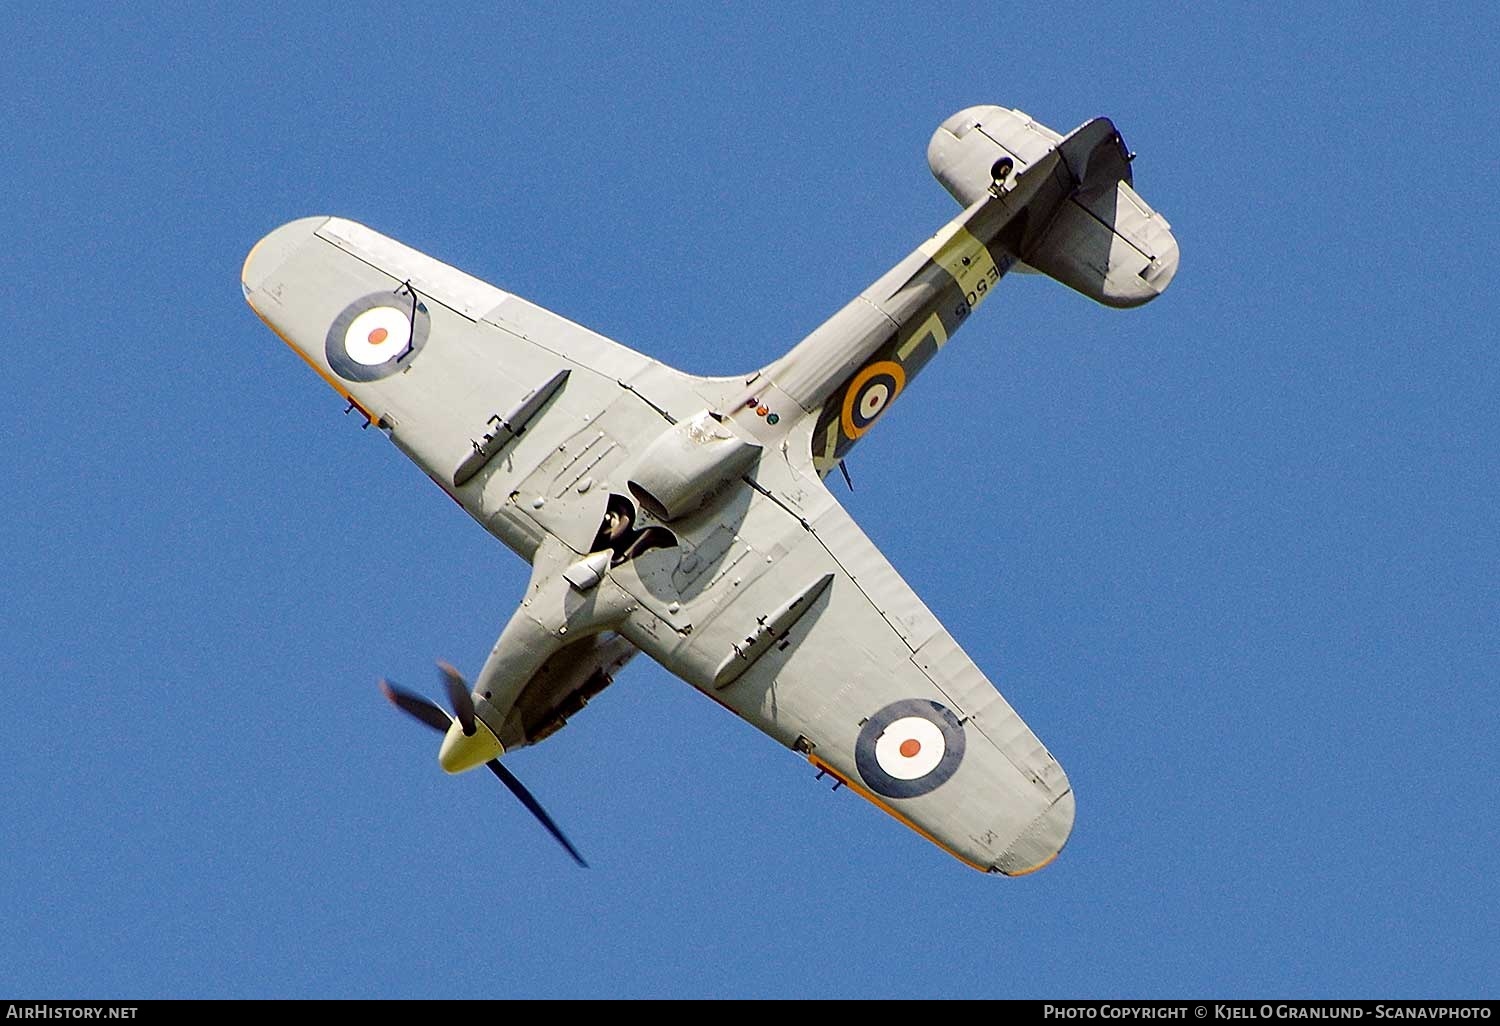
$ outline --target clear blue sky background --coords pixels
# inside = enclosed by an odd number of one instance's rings
[[[1497,996],[1497,604],[1496,12],[1468,2],[1391,15],[1369,5],[1121,6],[872,5],[459,7],[273,4],[29,5],[9,21],[0,62],[0,279],[7,302],[0,531],[0,996],[975,997],[1044,996]],[[581,872],[489,776],[444,777],[431,738],[380,700],[378,677],[432,689],[439,657],[475,672],[522,589],[526,571],[311,374],[242,303],[238,269],[252,243],[286,219],[323,212],[352,217],[670,363],[700,373],[746,371],[782,353],[957,211],[924,166],[928,136],[949,113],[978,102],[1020,107],[1060,131],[1107,113],[1137,152],[1136,187],[1173,222],[1184,257],[1170,292],[1144,310],[1108,311],[1045,279],[1011,278],[852,456],[854,515],[1065,765],[1078,793],[1077,831],[1055,865],[1021,881],[976,875],[643,659],[558,736],[511,763],[594,863]]]

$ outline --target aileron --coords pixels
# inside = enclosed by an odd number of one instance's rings
[[[329,218],[315,231],[318,237],[424,295],[438,301],[471,321],[476,321],[505,301],[509,294],[484,281],[469,275],[358,223],[340,218]]]

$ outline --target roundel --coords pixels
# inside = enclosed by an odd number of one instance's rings
[[[325,353],[331,369],[344,379],[352,381],[371,381],[386,377],[404,368],[407,360],[424,346],[430,329],[430,316],[424,304],[417,300],[414,309],[411,298],[388,292],[368,295],[351,303],[335,319],[326,336]]]
[[[905,386],[906,374],[901,365],[892,361],[879,361],[862,368],[851,381],[844,395],[841,413],[841,424],[846,435],[851,439],[858,439],[869,429],[878,417],[900,393]]]
[[[856,768],[867,786],[876,793],[890,798],[912,798],[930,792],[951,778],[962,760],[965,747],[965,731],[954,713],[939,703],[927,700],[909,699],[891,703],[869,718],[860,731],[855,746]]]

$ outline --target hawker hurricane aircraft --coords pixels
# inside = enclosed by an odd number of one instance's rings
[[[486,765],[582,864],[583,859],[501,759],[553,735],[640,652],[968,865],[1012,876],[1039,870],[1061,851],[1074,821],[1074,795],[1058,762],[845,512],[822,482],[1010,271],[1043,273],[1110,307],[1133,307],[1157,297],[1174,277],[1179,251],[1168,224],[1132,190],[1131,158],[1112,122],[1099,117],[1064,137],[1015,110],[981,105],[943,121],[927,147],[930,170],[964,208],[961,213],[785,354],[748,376],[702,377],[682,373],[352,221],[323,216],[289,222],[256,243],[243,266],[242,289],[253,310],[333,388],[487,530],[531,564],[530,582],[471,687],[453,667],[441,665],[449,710],[383,681],[394,705],[443,734],[438,762],[450,774]]]

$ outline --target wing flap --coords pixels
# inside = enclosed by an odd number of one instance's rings
[[[628,382],[661,364],[640,353],[518,296],[508,294],[503,301],[484,315],[485,321],[517,337],[618,382]]]

